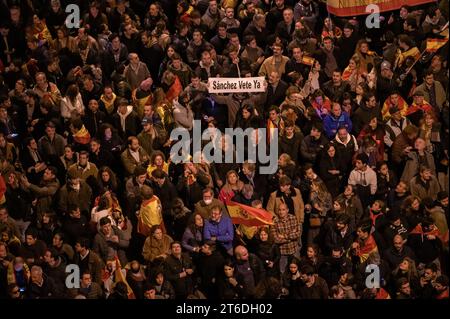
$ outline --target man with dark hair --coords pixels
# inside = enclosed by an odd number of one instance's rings
[[[55,248],[51,247],[46,250],[44,257],[45,264],[44,265],[44,272],[47,276],[52,278],[62,292],[65,288],[66,273],[65,271],[66,267],[66,263],[64,259],[63,259]]]
[[[121,160],[125,170],[126,175],[128,176],[133,175],[137,167],[145,165],[149,160],[149,156],[145,150],[140,146],[138,138],[134,136],[130,136],[127,141],[128,147],[121,155]]]
[[[323,132],[323,126],[321,122],[314,122],[311,129],[310,134],[305,137],[302,141],[300,146],[300,150],[301,158],[305,161],[312,164],[317,163],[317,159],[319,158],[321,153],[325,146],[328,142],[328,140]]]
[[[376,194],[377,186],[377,176],[373,169],[368,166],[368,156],[364,153],[360,153],[356,157],[355,169],[352,170],[348,179],[348,184],[356,186],[358,190],[358,194],[363,204],[363,207],[367,207],[371,202],[372,197]]]
[[[292,184],[291,179],[287,176],[282,176],[279,181],[279,189],[271,193],[270,197],[268,201],[266,209],[270,212],[275,215],[278,213],[280,205],[286,204],[288,208],[288,212],[296,216],[299,224],[300,224],[300,230],[302,230],[302,225],[304,222],[304,204],[302,196],[299,189],[295,188]]]
[[[210,240],[206,240],[200,248],[200,255],[199,259],[197,263],[198,275],[200,279],[200,290],[205,293],[208,299],[214,299],[218,297],[217,283],[220,279],[219,278],[223,271],[223,267],[225,260],[218,250],[216,248],[216,243]]]
[[[175,186],[170,180],[166,173],[162,170],[158,168],[158,169],[153,170],[151,174],[152,184],[151,184],[155,195],[160,199],[162,206],[162,211],[164,222],[165,227],[167,228],[167,232],[173,236],[173,228],[174,216],[172,216],[172,210],[174,199],[178,197],[178,194]]]
[[[92,190],[90,186],[84,181],[74,174],[68,174],[67,179],[67,183],[59,190],[58,212],[63,216],[67,215],[70,211],[70,207],[78,207],[83,215],[87,217],[90,215],[92,196]]]
[[[126,99],[123,98],[117,101],[118,106],[117,113],[112,116],[112,120],[113,124],[118,130],[121,137],[125,139],[130,136],[136,136],[141,129],[141,125],[138,114],[133,110],[133,106],[129,104]]]
[[[90,250],[89,240],[86,238],[78,238],[75,242],[75,247],[76,255],[75,253],[74,263],[80,267],[80,273],[84,274],[87,270],[91,274],[92,278],[92,281],[102,285],[102,275],[105,264],[98,255],[94,252]]]
[[[325,234],[323,235],[324,240],[322,249],[325,256],[330,255],[335,247],[342,247],[346,251],[349,249],[352,243],[353,239],[354,226],[351,225],[351,217],[345,213],[340,213],[342,214],[337,215],[334,222],[330,224],[326,224],[323,226],[329,226],[324,229]]]
[[[438,193],[441,189],[440,185],[437,179],[433,174],[432,170],[426,165],[421,165],[419,169],[419,174],[411,179],[409,185],[411,194],[417,196],[422,199],[429,197],[433,200],[436,200]]]
[[[299,159],[300,147],[303,139],[303,135],[301,130],[296,131],[295,125],[293,121],[288,118],[284,123],[284,130],[281,132],[278,143],[278,155],[284,154],[288,154],[293,161],[297,164],[299,163]]]
[[[71,245],[75,244],[76,239],[82,236],[88,236],[89,234],[88,223],[86,217],[81,214],[80,209],[77,205],[73,204],[68,207],[68,211],[66,212],[66,216],[62,226],[62,229],[67,238],[67,242]]]
[[[29,190],[35,195],[37,200],[36,207],[37,212],[39,216],[46,212],[51,211],[55,202],[55,194],[59,191],[60,184],[56,177],[57,171],[55,167],[51,166],[46,168],[42,177],[41,181],[39,185],[31,184],[25,176],[22,176],[21,180],[21,184],[24,188]]]
[[[368,93],[364,95],[364,100],[361,106],[353,113],[352,120],[354,125],[353,128],[354,135],[358,135],[365,125],[369,124],[370,121],[375,117],[381,120],[381,111],[380,106],[378,102],[374,93]]]
[[[170,281],[174,288],[176,296],[176,299],[185,300],[188,295],[192,294],[194,289],[193,282],[193,275],[195,269],[191,259],[188,254],[182,252],[182,250],[180,242],[175,241],[171,243],[171,253],[164,261],[165,277]]]
[[[439,237],[439,234],[432,218],[428,217],[423,219],[421,223],[416,226],[411,232],[408,237],[408,244],[413,250],[417,256],[418,266],[419,269],[425,265],[431,263],[435,263],[436,265],[440,265],[439,259],[438,259],[442,252],[442,242]]]
[[[95,236],[93,245],[93,249],[103,260],[105,262],[118,256],[121,265],[127,265],[127,260],[125,252],[129,245],[129,238],[125,232],[117,227],[111,224],[111,219],[106,216],[100,219],[100,230]]]
[[[21,247],[19,255],[24,258],[27,264],[34,264],[38,265],[43,263],[44,256],[46,249],[46,245],[44,241],[38,239],[38,233],[37,229],[33,228],[28,228],[25,233],[25,242]]]
[[[301,282],[298,288],[298,295],[300,299],[321,299],[323,300],[328,299],[329,293],[328,286],[325,280],[316,274],[314,268],[310,265],[304,265],[300,271],[300,278]]]
[[[330,77],[331,79],[323,84],[323,91],[327,97],[328,97],[333,101],[340,101],[342,97],[345,92],[349,92],[351,91],[350,84],[342,79],[342,75],[340,69],[336,68],[331,72]]]

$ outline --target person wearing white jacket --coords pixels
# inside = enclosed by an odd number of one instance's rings
[[[80,94],[78,85],[73,84],[68,87],[66,92],[66,96],[62,99],[61,106],[61,115],[65,120],[71,119],[73,114],[80,116],[84,115],[85,106],[84,106],[81,94]]]

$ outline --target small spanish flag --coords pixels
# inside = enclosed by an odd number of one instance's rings
[[[426,51],[429,52],[435,52],[438,50],[447,43],[448,39],[446,38],[442,39],[427,39],[426,46]]]
[[[84,124],[82,127],[77,133],[73,134],[73,137],[75,141],[76,142],[84,145],[89,144],[91,137],[89,131],[85,128]]]
[[[302,63],[309,66],[313,66],[315,61],[315,59],[311,57],[307,56],[303,56],[302,59]]]
[[[230,216],[232,220],[233,224],[238,224],[246,226],[256,226],[273,225],[273,215],[269,212],[261,208],[261,209],[256,208],[238,203],[230,201],[227,204],[227,208]]]

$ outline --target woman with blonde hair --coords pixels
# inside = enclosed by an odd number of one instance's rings
[[[342,75],[342,79],[343,81],[347,81],[350,85],[352,93],[353,92],[355,92],[357,84],[366,82],[363,76],[363,73],[360,72],[361,62],[359,56],[355,54],[356,55],[353,55],[349,61],[349,65],[345,68]]]
[[[369,43],[364,38],[357,43],[356,51],[355,49],[355,55],[359,57],[360,63],[359,70],[361,74],[366,75],[368,74],[370,70],[368,68],[369,64],[372,65],[372,68],[375,67],[375,59],[377,55],[374,51],[370,51],[369,48]]]
[[[395,294],[397,281],[401,278],[406,278],[410,284],[412,290],[417,291],[420,287],[419,277],[415,261],[409,257],[405,257],[402,261],[392,272],[392,276],[390,281],[392,285],[391,289],[393,294]]]
[[[331,210],[333,205],[332,198],[325,185],[323,181],[313,181],[311,185],[310,199],[310,203],[305,205],[305,211],[310,211],[309,221],[310,223],[310,228],[308,232],[307,239],[308,244],[313,243],[315,238],[319,233],[320,227]]]
[[[234,196],[242,191],[244,184],[239,178],[239,176],[235,170],[230,170],[226,175],[226,180],[225,184],[220,191],[218,198],[225,203],[226,203],[231,200]]]

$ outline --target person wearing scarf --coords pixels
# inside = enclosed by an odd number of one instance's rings
[[[374,238],[370,233],[372,226],[370,223],[365,223],[358,227],[356,232],[358,237],[356,241],[352,245],[349,251],[351,257],[356,258],[360,264],[365,262],[368,258],[371,253],[378,252],[378,248]]]

